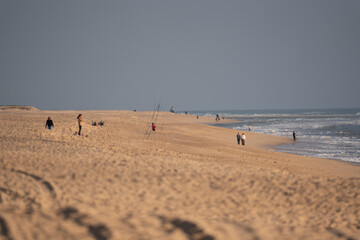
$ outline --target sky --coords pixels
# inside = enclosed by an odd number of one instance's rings
[[[60,1],[36,0],[0,0],[0,105],[29,105],[44,110],[153,110],[158,103],[162,110],[169,110],[172,105],[177,110],[226,110],[271,109],[337,108],[360,108],[360,0],[354,0],[200,0],[130,0],[126,1],[104,0],[64,0]]]

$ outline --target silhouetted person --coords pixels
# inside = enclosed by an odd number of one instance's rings
[[[46,128],[47,126],[49,130],[53,130],[51,129],[55,126],[54,125],[52,120],[49,116],[46,122],[45,127]]]
[[[292,134],[293,136],[293,141],[296,141],[297,140],[295,131],[294,130]]]
[[[79,129],[78,134],[80,136],[81,136],[82,122],[82,114],[79,114],[77,118],[78,122]]]
[[[216,121],[220,121],[220,119],[219,114],[216,114]]]
[[[238,131],[237,136],[237,140],[239,146],[240,144],[241,137]]]

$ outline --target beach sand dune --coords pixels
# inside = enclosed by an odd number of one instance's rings
[[[360,167],[336,161],[291,155],[267,150],[267,146],[289,142],[290,138],[263,135],[246,131],[247,141],[246,146],[236,145],[236,130],[221,128],[204,124],[215,122],[213,118],[202,117],[198,120],[193,116],[160,112],[157,118],[157,131],[148,131],[153,112],[109,111],[82,111],[84,121],[83,136],[76,136],[78,112],[70,111],[0,111],[0,239],[127,239],[222,240],[255,239],[360,239]],[[43,127],[48,116],[52,117],[55,127],[52,131]],[[91,126],[91,121],[105,121],[105,126]]]
[[[34,107],[25,105],[0,105],[0,111],[17,111],[21,110],[32,111],[38,111],[38,109]]]

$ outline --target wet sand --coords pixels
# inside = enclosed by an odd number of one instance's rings
[[[84,121],[83,130],[84,136],[76,136],[78,111],[59,111],[13,110],[0,110],[0,239],[138,239],[210,240],[267,239],[360,239],[360,167],[337,161],[292,155],[267,150],[267,146],[291,142],[291,138],[278,137],[244,131],[247,137],[246,146],[237,145],[236,138],[237,131],[209,125],[205,123],[215,123],[214,118],[201,117],[197,121],[196,116],[160,112],[157,118],[157,132],[149,131],[150,135],[145,134],[153,117],[153,112],[111,111],[82,111]],[[49,132],[44,126],[48,115],[52,118],[56,127]],[[106,121],[104,126],[90,126],[92,121]]]

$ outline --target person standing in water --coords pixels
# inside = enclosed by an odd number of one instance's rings
[[[77,118],[78,122],[79,129],[78,134],[80,136],[81,136],[82,122],[82,114],[79,114]]]
[[[49,116],[46,122],[45,127],[46,128],[47,126],[49,130],[53,130],[51,129],[55,126],[54,125],[52,120]]]
[[[297,140],[295,131],[294,130],[292,134],[293,136],[293,141],[295,142]]]
[[[242,133],[241,138],[242,145],[246,145],[245,144],[246,137],[244,133]]]
[[[237,136],[237,140],[239,146],[240,144],[241,137],[238,131]]]
[[[249,131],[251,131],[251,124],[249,124]]]

